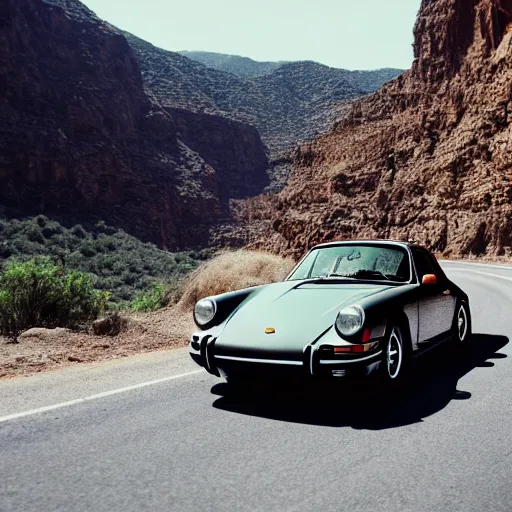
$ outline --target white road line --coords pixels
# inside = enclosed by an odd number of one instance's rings
[[[38,408],[18,413],[11,414],[6,416],[0,417],[0,423],[20,418],[42,413],[94,400],[115,395],[126,392],[154,385],[170,381],[204,372],[205,370],[201,369],[154,380],[133,385],[108,391],[56,404]]]
[[[468,272],[474,274],[478,274],[486,276],[493,277],[509,281],[512,281],[512,277],[508,277],[501,275],[494,274],[486,272],[482,272],[478,271],[465,269],[461,268],[452,268],[454,269],[450,269],[450,272]]]

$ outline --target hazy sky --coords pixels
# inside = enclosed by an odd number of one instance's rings
[[[351,69],[369,69],[385,67],[409,68],[412,61],[412,32],[415,19],[421,0],[310,0],[306,2],[293,0],[81,0],[100,17],[119,27],[168,50],[202,50],[246,56],[258,60],[313,60],[335,67]]]

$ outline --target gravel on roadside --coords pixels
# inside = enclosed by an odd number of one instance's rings
[[[150,313],[128,314],[126,329],[117,336],[96,336],[87,333],[66,331],[62,329],[50,330],[41,329],[28,337],[21,337],[18,343],[13,343],[6,338],[0,337],[0,378],[9,378],[29,375],[74,364],[87,363],[124,357],[134,354],[185,346],[194,327],[191,313],[176,306]]]

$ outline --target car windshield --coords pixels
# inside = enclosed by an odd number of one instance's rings
[[[359,280],[379,280],[397,282],[406,282],[410,280],[410,265],[408,253],[404,247],[385,245],[340,245],[315,249],[298,265],[289,278],[289,280],[298,280],[318,278],[345,278]]]

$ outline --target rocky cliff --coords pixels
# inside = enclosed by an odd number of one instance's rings
[[[200,155],[206,163],[215,169],[222,169],[222,172],[217,172],[217,180],[218,196],[222,204],[228,206],[230,199],[239,199],[253,196],[256,191],[262,191],[269,183],[269,177],[267,173],[269,162],[266,154],[262,149],[262,143],[258,131],[253,127],[218,116],[195,113],[181,109],[168,109],[175,123],[180,140],[191,149]]]
[[[512,254],[512,7],[512,0],[423,0],[415,28],[415,58],[413,68],[371,96],[357,101],[332,131],[303,146],[295,155],[290,183],[279,196],[254,200],[244,210],[245,219],[262,228],[262,221],[254,222],[254,218],[266,219],[266,246],[270,236],[276,248],[283,253],[299,254],[316,242],[357,237],[413,239],[447,255],[489,254],[496,255]]]
[[[197,246],[206,244],[210,224],[225,216],[225,206],[231,197],[242,197],[260,192],[268,181],[265,148],[254,129],[246,125],[218,118],[198,121],[197,116],[178,115],[179,127],[190,146],[179,139],[173,116],[145,91],[138,61],[123,35],[99,19],[77,0],[1,0],[0,5],[0,203],[8,212],[16,214],[42,213],[64,219],[102,219],[142,238],[170,248]],[[235,180],[232,175],[234,167],[239,171]],[[228,139],[234,142],[226,152]],[[205,149],[205,159],[200,154]]]

